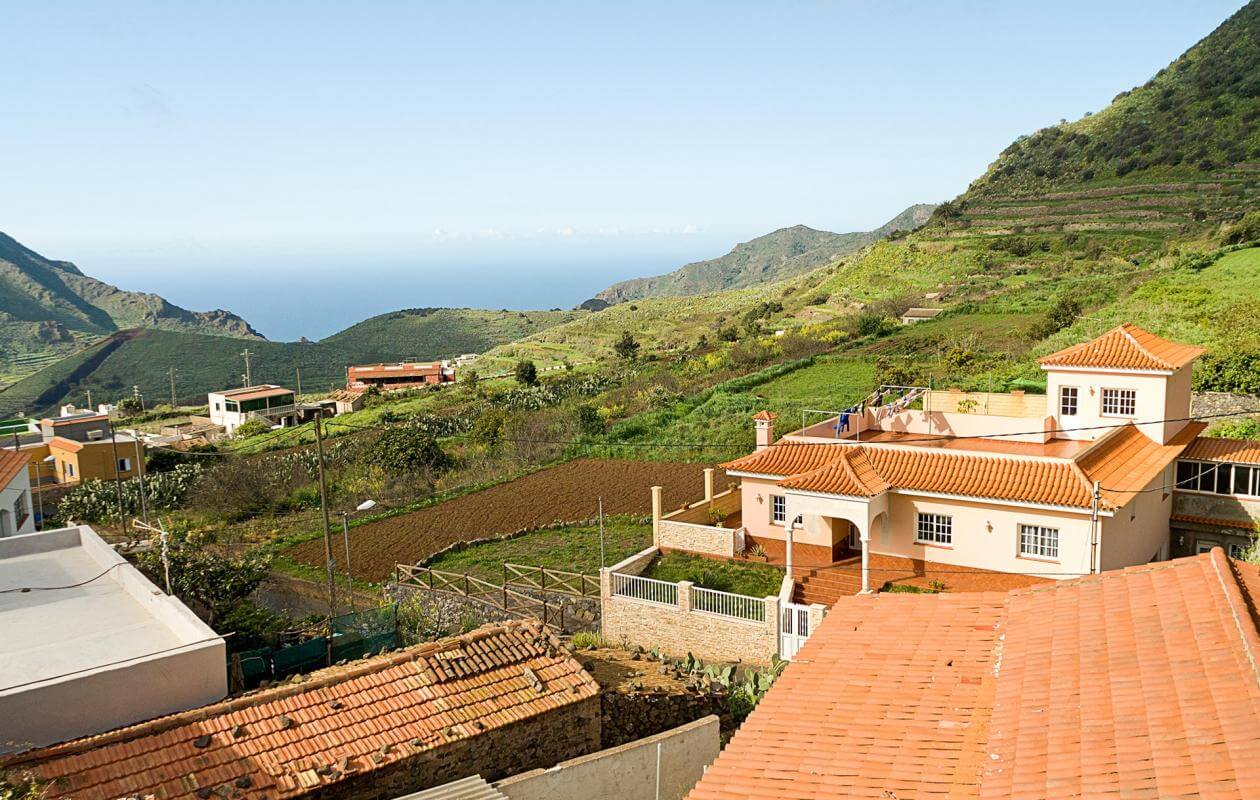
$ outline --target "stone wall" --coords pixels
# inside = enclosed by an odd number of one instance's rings
[[[709,716],[719,717],[721,730],[729,732],[735,723],[729,714],[727,695],[677,689],[664,690],[655,688],[638,691],[630,690],[606,690],[601,697],[601,748],[611,748],[661,733]]]
[[[577,703],[421,753],[411,758],[358,775],[349,776],[337,783],[314,789],[298,796],[323,800],[391,800],[406,794],[477,774],[491,781],[538,768],[544,768],[600,749],[601,699],[593,697]]]
[[[731,558],[735,556],[735,530],[692,523],[679,522],[663,518],[659,523],[659,534],[657,544],[661,549],[684,551],[700,554]]]
[[[704,769],[718,756],[720,737],[718,716],[711,715],[658,734],[565,762],[545,770],[536,770],[509,778],[496,784],[494,788],[511,800],[590,800],[594,798],[617,798],[621,800],[681,800],[703,775]],[[657,794],[658,746],[659,750],[659,795]]]
[[[691,653],[704,660],[767,664],[778,651],[778,597],[765,598],[765,621],[751,621],[693,610],[691,604],[691,582],[682,581],[677,584],[678,606],[668,605],[613,595],[611,587],[611,570],[604,570],[601,581],[602,633],[608,641],[657,649],[669,655],[682,656]]]

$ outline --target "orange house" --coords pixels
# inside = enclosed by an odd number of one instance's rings
[[[52,467],[58,484],[73,484],[92,479],[112,480],[116,477],[124,479],[135,477],[143,472],[144,450],[143,445],[138,445],[133,436],[117,435],[116,440],[78,441],[57,436],[47,442],[48,450],[53,459]]]

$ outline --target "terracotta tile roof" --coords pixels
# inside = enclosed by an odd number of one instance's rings
[[[20,450],[13,450],[5,449],[0,451],[0,490],[5,487],[27,467],[31,462],[29,454]]]
[[[84,449],[85,443],[64,437],[59,436],[55,436],[47,442],[49,447],[69,452],[78,452]]]
[[[295,797],[353,774],[360,775],[449,743],[599,695],[598,685],[550,634],[540,631],[536,623],[510,622],[482,628],[466,635],[315,673],[299,684],[286,685],[116,731],[26,753],[0,765],[30,771],[45,780],[56,779],[46,797],[99,800],[148,794],[164,800],[205,800],[207,790],[223,789],[224,798],[245,784],[250,796]],[[544,688],[539,692],[524,672],[528,666]]]
[[[1172,371],[1185,366],[1205,352],[1205,348],[1167,341],[1130,323],[1125,323],[1092,340],[1065,349],[1039,359],[1041,365],[1051,367],[1078,367]]]
[[[293,394],[292,390],[275,385],[265,384],[227,391],[219,393],[225,397],[238,401],[244,401],[288,394]]]
[[[347,368],[347,373],[350,378],[381,378],[432,375],[441,373],[441,363],[402,363],[363,365],[351,366]]]
[[[866,448],[860,446],[840,447],[838,456],[834,458],[825,466],[815,470],[795,475],[779,482],[782,487],[805,491],[811,491],[849,496],[873,497],[887,490],[890,486],[876,470]]]
[[[1174,513],[1170,515],[1170,521],[1221,527],[1226,527],[1252,531],[1255,530],[1259,521],[1194,515],[1179,513]]]
[[[1260,441],[1205,437],[1201,436],[1192,441],[1182,455],[1183,458],[1201,460],[1253,464],[1260,464]]]
[[[782,477],[810,471],[824,467],[837,456],[834,448],[842,445],[833,444],[796,442],[782,440],[761,450],[719,465],[728,471],[744,472],[777,477]]]
[[[1184,453],[1185,449],[1206,427],[1205,423],[1196,422],[1188,424],[1164,445],[1151,439],[1134,425],[1128,425],[1111,431],[1077,456],[1076,461],[1091,488],[1094,480],[1099,482],[1104,506],[1110,508],[1122,507],[1163,473],[1165,468]]]
[[[767,410],[763,410],[756,413],[753,417],[754,420],[769,421],[773,421],[778,418],[778,414]]]
[[[761,800],[771,798],[980,798],[984,800],[1043,800],[1047,798],[1244,798],[1260,796],[1260,641],[1253,602],[1260,589],[1260,568],[1227,560],[1219,548],[1208,554],[1002,593],[855,596],[842,598],[688,797],[692,800]]]

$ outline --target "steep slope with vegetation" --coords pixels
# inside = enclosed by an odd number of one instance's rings
[[[620,282],[597,294],[595,298],[612,304],[650,297],[694,295],[726,289],[746,287],[799,275],[860,249],[897,231],[907,232],[916,228],[928,219],[935,205],[919,204],[908,208],[880,227],[872,231],[837,234],[813,229],[802,225],[781,229],[738,245],[722,257],[688,264],[668,274]]]
[[[134,329],[116,334],[56,362],[0,391],[0,412],[42,412],[64,401],[83,403],[89,390],[97,401],[115,401],[130,394],[136,385],[149,403],[170,401],[170,368],[176,369],[176,397],[179,402],[203,403],[206,391],[239,386],[244,368],[243,349],[251,352],[251,372],[254,382],[273,382],[296,388],[299,369],[303,390],[323,392],[344,384],[347,364],[414,359],[438,359],[474,352],[580,316],[585,312],[534,311],[524,312],[471,309],[412,309],[371,318],[314,344],[255,341],[172,331]]]
[[[125,291],[83,274],[74,264],[48,259],[0,232],[0,373],[0,378],[25,374],[96,338],[118,330],[139,327],[255,339],[262,338],[245,320],[227,311],[193,312],[174,305],[157,295]]]
[[[1256,204],[1260,175],[1260,4],[1251,2],[1144,85],[1119,94],[1107,108],[1076,121],[1052,126],[1013,142],[961,198],[937,208],[935,221],[941,226],[987,232],[1068,231],[1145,236],[1188,235],[1233,220]]]

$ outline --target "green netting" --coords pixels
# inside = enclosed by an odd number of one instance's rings
[[[273,654],[274,675],[277,679],[286,677],[293,674],[311,671],[326,666],[328,647],[328,637],[317,637],[306,642],[276,650]]]
[[[256,686],[258,682],[271,676],[271,648],[260,648],[258,649],[239,651],[235,656],[239,664],[241,677],[247,686]]]

